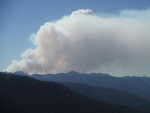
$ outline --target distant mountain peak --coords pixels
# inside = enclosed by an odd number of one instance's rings
[[[15,72],[14,73],[14,74],[19,75],[29,75],[23,71],[17,71]]]
[[[69,74],[79,74],[79,72],[72,70],[69,72],[67,73]]]

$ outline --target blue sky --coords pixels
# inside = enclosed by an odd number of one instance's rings
[[[0,26],[1,24],[0,31],[0,53],[1,51],[0,60],[0,70],[4,69],[9,64],[10,64],[13,59],[19,59],[21,53],[28,48],[32,47],[32,43],[30,42],[29,37],[38,30],[41,25],[48,21],[52,21],[60,18],[61,17],[70,13],[74,10],[79,9],[91,9],[96,12],[101,13],[115,13],[123,9],[145,9],[149,7],[150,7],[150,0],[0,0]]]

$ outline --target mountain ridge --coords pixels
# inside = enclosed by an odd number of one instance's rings
[[[1,90],[0,97],[0,112],[5,113],[41,113],[45,112],[52,113],[50,112],[59,113],[100,113],[98,112],[105,113],[114,113],[118,112],[123,113],[145,113],[147,112],[132,109],[128,107],[119,105],[115,105],[104,102],[100,102],[90,99],[87,97],[71,91],[69,89],[62,85],[54,82],[49,82],[37,80],[26,76],[21,76],[12,74],[0,73],[0,92]]]
[[[40,74],[35,74],[31,75],[31,77],[42,80],[49,81],[54,81],[62,83],[68,82],[75,83],[81,83],[86,84],[92,86],[98,86],[106,88],[114,88],[112,89],[127,91],[138,95],[149,100],[150,100],[150,78],[148,77],[139,77],[131,76],[133,77],[128,76],[122,77],[115,77],[108,74],[102,73],[99,74],[95,73],[88,74],[82,73],[76,73],[72,74],[66,73],[61,73],[59,74],[49,74],[40,76]]]

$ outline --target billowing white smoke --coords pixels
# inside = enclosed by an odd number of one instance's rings
[[[41,26],[40,28],[33,38],[33,42],[35,45],[35,49],[27,49],[23,54],[20,61],[13,61],[11,65],[8,66],[7,71],[13,71],[21,70],[28,73],[40,73],[44,74],[49,73],[53,73],[66,72],[72,70],[80,72],[98,72],[131,73],[143,73],[150,72],[147,67],[150,67],[150,20],[150,10],[148,9],[140,11],[132,10],[125,10],[120,12],[120,14],[112,16],[102,16],[95,14],[92,10],[88,9],[82,9],[75,11],[70,15],[62,18],[54,22],[48,22]]]

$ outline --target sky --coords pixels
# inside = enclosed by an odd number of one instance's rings
[[[55,22],[55,21],[60,19],[64,16],[70,15],[73,12],[79,9],[89,9],[93,11],[96,15],[116,15],[122,11],[129,10],[139,10],[137,11],[149,9],[150,5],[150,1],[148,0],[73,0],[62,0],[61,2],[58,0],[5,0],[0,0],[0,15],[1,19],[0,24],[1,25],[0,30],[0,49],[1,53],[0,58],[0,70],[6,69],[11,64],[13,60],[18,60],[22,59],[21,56],[28,48],[35,48],[35,46],[31,40],[31,36],[32,38],[37,33],[41,26],[48,22]],[[76,71],[83,71],[87,72],[89,68],[86,67],[85,69]],[[149,65],[147,64],[144,65],[144,68],[148,70]],[[63,71],[64,70],[60,69],[61,71],[57,71],[59,72]],[[36,71],[31,71],[32,74],[32,72],[36,73]],[[43,71],[41,72],[37,72],[39,73],[43,73]],[[55,68],[55,72],[57,72]],[[51,70],[50,72],[47,73],[51,73]]]

